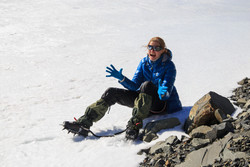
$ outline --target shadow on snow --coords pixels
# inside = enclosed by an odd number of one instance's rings
[[[153,115],[145,119],[144,120],[143,122],[145,127],[147,123],[152,122],[159,120],[164,119],[175,117],[178,118],[181,124],[173,128],[169,129],[162,130],[159,132],[158,133],[159,135],[167,131],[179,131],[184,132],[183,130],[183,126],[184,124],[186,119],[188,118],[190,110],[191,110],[192,106],[184,106],[183,109],[177,112],[169,114],[157,115]],[[112,135],[119,132],[123,131],[125,129],[116,128],[112,130],[102,131],[101,131],[95,134],[97,135],[100,136],[108,136],[113,137]],[[73,139],[74,142],[80,142],[84,140],[97,140],[101,138],[96,137],[91,134],[89,134],[91,135],[85,138],[82,136],[74,136]],[[142,141],[136,141],[133,143],[138,144],[142,143]],[[106,138],[110,138],[108,137],[103,137]]]

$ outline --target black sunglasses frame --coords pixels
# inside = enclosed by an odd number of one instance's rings
[[[157,52],[162,50],[163,48],[159,46],[155,46],[149,45],[146,47],[150,50],[152,50],[157,51]]]

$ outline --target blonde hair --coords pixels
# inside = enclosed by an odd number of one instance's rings
[[[160,46],[162,48],[166,51],[163,51],[166,53],[167,52],[167,48],[165,43],[163,39],[159,37],[153,37],[153,39],[152,37],[148,43],[149,46],[150,42],[157,42]]]

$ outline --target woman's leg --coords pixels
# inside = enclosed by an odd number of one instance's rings
[[[111,105],[113,105],[116,103],[130,107],[134,107],[134,99],[140,94],[136,92],[123,89],[114,88],[110,88],[105,91],[105,92],[100,99],[96,102],[87,107],[84,115],[79,118],[76,122],[72,122],[66,121],[64,123],[64,129],[66,129],[70,132],[79,134],[85,137],[88,136],[88,130],[93,124],[93,122],[96,122],[100,120],[105,114]]]
[[[157,89],[157,88],[152,82],[148,81],[147,81],[143,83],[140,88],[140,92],[138,96],[135,100],[134,104],[133,113],[132,112],[133,117],[137,117],[137,118],[142,120],[150,115],[150,111],[158,111],[160,112],[164,107],[165,105],[165,102],[160,100],[158,96]]]
[[[151,96],[152,98],[152,103],[150,109],[150,111],[156,111],[160,112],[165,106],[165,101],[160,100],[157,92],[157,88],[152,82],[148,81],[147,81],[143,83],[140,89],[141,94],[142,93],[145,93]]]
[[[157,89],[155,85],[151,82],[149,81],[147,81],[143,83],[140,88],[140,92],[137,98],[135,99],[134,104],[132,115],[132,117],[128,122],[126,134],[126,138],[133,140],[137,138],[139,131],[139,129],[143,127],[143,119],[147,118],[149,116],[150,112],[150,110],[161,110],[164,106],[164,102],[160,101],[160,100],[157,93]]]
[[[101,98],[104,99],[109,106],[114,105],[116,103],[132,108],[134,106],[134,102],[137,97],[139,94],[139,93],[135,91],[131,91],[126,89],[114,88],[108,88],[104,93]]]
[[[134,101],[138,94],[137,92],[124,89],[114,88],[108,88],[104,93],[101,98],[101,99],[87,107],[85,113],[82,117],[79,118],[77,122],[83,124],[87,125],[87,127],[89,127],[93,125],[93,122],[96,122],[100,120],[105,114],[109,108],[111,106],[117,103],[125,106],[132,107],[134,106]]]

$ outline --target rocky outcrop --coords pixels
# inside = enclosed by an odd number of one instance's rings
[[[220,95],[214,92],[211,91],[205,95],[194,104],[190,112],[189,116],[185,122],[184,127],[184,129],[186,133],[190,133],[193,129],[198,127],[202,125],[210,125],[218,123],[223,121],[222,120],[227,116],[225,115],[231,115],[235,110],[234,106],[232,104],[227,98]]]
[[[200,126],[192,130],[189,134],[190,137],[183,136],[179,139],[175,136],[169,136],[166,140],[157,142],[156,144],[149,148],[141,150],[138,154],[146,154],[146,158],[140,164],[141,167],[147,167],[151,166],[160,167],[170,167],[174,166],[183,167],[198,167],[202,166],[207,167],[221,167],[228,166],[232,167],[245,166],[250,166],[250,112],[249,97],[250,79],[246,78],[239,82],[240,87],[235,89],[231,99],[238,107],[242,108],[242,112],[238,115],[236,119],[229,117],[224,118],[220,123],[212,125],[206,125]]]
[[[237,88],[233,90],[233,94],[234,93],[231,97],[230,96],[231,100],[233,100],[235,105],[245,110],[249,109],[250,105],[250,78],[246,78],[238,82],[239,85],[241,85]]]

